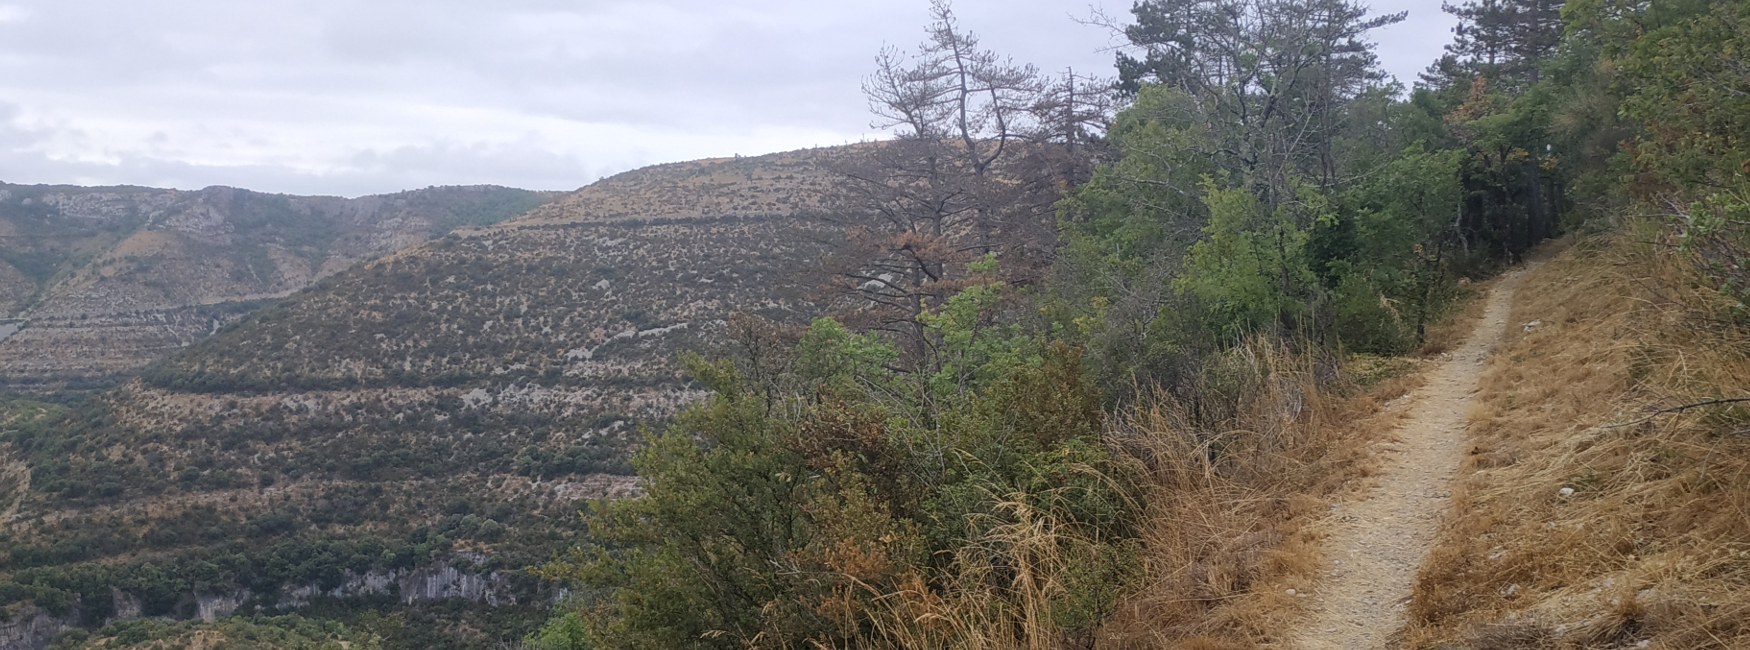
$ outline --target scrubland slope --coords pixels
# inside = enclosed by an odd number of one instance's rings
[[[44,394],[112,385],[127,374],[207,336],[268,299],[283,297],[358,263],[438,237],[461,226],[496,223],[553,199],[554,194],[487,186],[441,187],[353,199],[275,195],[222,187],[185,191],[130,187],[27,186],[0,184],[0,315],[22,329],[0,339],[0,389]]]
[[[1702,404],[1750,396],[1750,365],[1743,331],[1718,293],[1697,287],[1696,270],[1671,251],[1676,242],[1667,230],[1643,223],[1615,235],[1586,238],[1526,278],[1508,321],[1507,335],[1483,378],[1471,419],[1471,444],[1439,543],[1419,575],[1403,645],[1416,648],[1734,648],[1750,642],[1750,421],[1745,403]]]
[[[820,151],[677,164],[631,172],[569,197],[532,219],[474,228],[340,271],[265,309],[237,315],[210,337],[144,370],[138,378],[70,408],[19,401],[0,412],[0,608],[0,647],[40,647],[61,628],[139,617],[206,618],[327,606],[348,614],[438,600],[435,610],[407,614],[394,642],[419,647],[467,646],[519,638],[550,606],[557,592],[519,569],[569,545],[580,499],[636,493],[627,458],[641,431],[703,393],[678,369],[676,351],[720,347],[731,311],[755,312],[778,322],[805,319],[818,311],[811,294],[826,236],[798,207],[818,204],[825,184]]]

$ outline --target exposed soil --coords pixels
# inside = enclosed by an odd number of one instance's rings
[[[1388,408],[1408,413],[1396,430],[1375,452],[1382,456],[1375,486],[1358,497],[1332,507],[1332,515],[1323,525],[1325,552],[1331,563],[1312,594],[1307,621],[1300,629],[1298,647],[1308,650],[1374,650],[1388,647],[1388,640],[1402,627],[1416,574],[1435,541],[1439,523],[1448,506],[1451,487],[1465,450],[1467,413],[1486,362],[1506,329],[1515,288],[1533,263],[1506,274],[1488,295],[1486,314],[1466,341],[1429,372],[1427,382],[1407,396],[1393,401]]]

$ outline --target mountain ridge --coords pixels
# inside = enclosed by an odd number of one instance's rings
[[[163,355],[197,341],[266,300],[281,298],[357,263],[439,236],[463,225],[497,222],[555,198],[557,194],[488,186],[437,187],[352,199],[267,194],[218,185],[193,192],[126,186],[88,188],[60,185],[0,185],[0,313],[21,325],[19,330],[0,340],[0,388],[42,393],[66,388],[109,384]]]

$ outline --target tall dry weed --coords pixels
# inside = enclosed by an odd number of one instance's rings
[[[1069,636],[1060,624],[1067,599],[1088,589],[1088,578],[1110,581],[1110,588],[1119,589],[1123,583],[1111,575],[1087,575],[1089,568],[1109,564],[1111,549],[1072,531],[1056,514],[1033,507],[1027,495],[1011,495],[997,504],[1004,520],[973,544],[956,550],[945,583],[933,585],[917,574],[907,576],[896,591],[878,594],[871,608],[875,646],[891,648],[963,648],[967,650],[1047,650],[1094,647],[1096,638]]]
[[[1654,224],[1633,224],[1615,235],[1581,242],[1524,279],[1506,337],[1486,372],[1471,416],[1473,445],[1448,525],[1419,578],[1405,648],[1570,648],[1649,647],[1677,650],[1750,647],[1750,410],[1733,403],[1660,413],[1664,409],[1721,397],[1750,395],[1750,333],[1718,315],[1718,295],[1698,288],[1693,268],[1675,253],[1670,235]]]
[[[1078,537],[1053,513],[1031,508],[1026,494],[1001,499],[1003,520],[985,540],[954,552],[951,570],[935,576],[910,575],[897,589],[872,594],[873,643],[879,647],[916,649],[1041,650],[1060,648],[1181,648],[1209,650],[1255,648],[1281,641],[1303,603],[1287,589],[1306,590],[1321,564],[1317,541],[1308,525],[1323,515],[1325,498],[1368,473],[1371,466],[1364,448],[1371,432],[1390,428],[1373,426],[1366,417],[1378,411],[1377,399],[1353,394],[1353,386],[1332,381],[1331,360],[1295,351],[1280,342],[1260,336],[1206,361],[1194,401],[1157,396],[1110,419],[1106,439],[1131,479],[1142,481],[1146,524],[1133,547],[1119,547],[1137,566],[1121,567],[1122,575],[1090,575],[1088,567],[1108,564],[1113,547]],[[1066,594],[1087,590],[1090,578],[1122,591],[1114,611],[1094,613],[1105,621],[1090,638],[1066,635],[1057,624]],[[1377,386],[1394,397],[1414,387],[1403,377]]]
[[[1341,397],[1344,387],[1319,377],[1330,362],[1267,338],[1254,338],[1205,363],[1196,404],[1160,396],[1117,419],[1112,435],[1145,469],[1150,485],[1150,528],[1146,531],[1142,587],[1123,600],[1106,631],[1106,648],[1248,648],[1282,641],[1300,605],[1287,589],[1306,590],[1320,564],[1317,541],[1307,526],[1323,512],[1323,499],[1368,470],[1353,424],[1373,402]]]

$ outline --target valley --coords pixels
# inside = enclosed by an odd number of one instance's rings
[[[638,494],[627,459],[641,433],[704,394],[677,365],[678,350],[717,350],[728,343],[729,316],[742,311],[776,322],[801,323],[822,312],[820,258],[830,247],[831,229],[812,215],[825,200],[826,162],[847,152],[820,150],[659,166],[608,179],[499,224],[470,227],[329,274],[301,276],[310,287],[280,300],[71,316],[72,305],[95,304],[99,291],[38,299],[12,358],[45,364],[61,357],[43,342],[107,341],[73,357],[98,368],[107,356],[151,362],[132,380],[71,407],[20,400],[6,410],[9,481],[0,484],[0,575],[52,586],[67,605],[15,610],[0,647],[39,647],[62,628],[133,616],[210,619],[238,612],[294,612],[319,602],[370,603],[385,598],[419,618],[421,603],[481,602],[469,625],[497,625],[545,613],[556,597],[553,585],[532,581],[520,567],[544,560],[578,533],[576,511],[590,499]],[[56,288],[95,274],[87,286],[104,287],[109,255]],[[427,631],[442,640],[455,631],[444,624]]]

